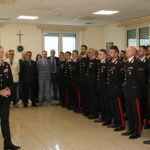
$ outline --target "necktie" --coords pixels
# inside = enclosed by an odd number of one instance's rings
[[[52,57],[52,72],[55,73],[56,72],[55,67],[56,69],[55,59],[56,58]]]
[[[13,61],[14,60],[10,59],[10,64],[13,65]]]

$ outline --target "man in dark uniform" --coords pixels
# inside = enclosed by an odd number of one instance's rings
[[[60,102],[62,107],[65,107],[66,106],[65,97],[65,81],[64,83],[65,77],[65,64],[66,64],[64,52],[60,52],[59,55],[58,68],[57,73],[58,71],[58,76],[59,90],[59,96]]]
[[[71,90],[71,94],[70,92],[71,98],[70,98],[71,100],[71,104],[73,108],[74,112],[78,113],[80,110],[80,99],[79,84],[78,85],[79,69],[78,56],[78,52],[77,50],[73,50],[72,53],[72,61],[69,68],[68,67],[69,78],[70,82],[69,80]]]
[[[98,111],[101,115],[101,118],[97,120],[94,121],[97,122],[104,122],[103,125],[108,125],[108,122],[107,122],[109,115],[108,117],[109,111],[107,99],[107,71],[108,63],[106,57],[107,59],[107,51],[103,49],[102,48],[99,52],[99,57],[98,55],[99,61],[97,71],[97,86],[98,102]]]
[[[68,109],[72,109],[71,102],[71,96],[70,93],[71,95],[70,81],[69,83],[70,79],[68,71],[69,73],[69,69],[71,65],[72,61],[71,56],[71,52],[67,51],[66,53],[65,51],[65,56],[66,62],[64,71],[65,85],[66,88],[65,89],[66,93],[65,91],[66,95],[65,93],[66,97],[65,95],[66,99],[65,97],[66,103],[66,108]]]
[[[147,47],[145,46],[140,46],[138,50],[138,56],[139,58],[142,63],[142,64],[145,69],[145,76],[143,78],[145,81],[142,86],[143,88],[142,87],[143,92],[142,90],[141,106],[142,124],[144,124],[144,119],[146,120],[144,128],[146,129],[150,129],[150,121],[149,114],[148,99],[148,94],[147,96],[148,88],[148,83],[147,85],[148,77],[148,57],[146,55],[147,51]]]
[[[86,99],[87,100],[86,85],[85,80],[85,76],[87,65],[87,63],[89,59],[87,55],[87,46],[85,45],[81,45],[81,58],[79,60],[79,80],[80,96],[80,101],[81,101],[80,103],[80,107],[84,116],[86,116],[89,112],[87,108],[87,103]]]
[[[1,127],[2,133],[4,140],[4,150],[16,150],[21,148],[18,146],[13,145],[11,139],[9,123],[9,113],[10,99],[11,93],[13,82],[11,70],[9,64],[4,61],[3,62],[4,50],[1,46],[0,48],[0,111]]]
[[[109,63],[108,63],[107,86],[108,102],[110,109],[111,114],[110,115],[112,114],[112,118],[114,121],[114,123],[109,125],[108,127],[116,128],[113,130],[115,131],[119,131],[124,130],[125,126],[124,114],[123,113],[122,104],[123,88],[122,88],[124,77],[124,68],[122,61],[120,61],[118,55],[119,55],[119,51],[117,46],[112,46],[109,51],[109,55],[111,59]]]
[[[149,118],[150,116],[150,57],[148,60],[148,99],[149,113]],[[150,144],[150,140],[146,141],[142,142],[145,144]]]
[[[126,54],[128,59],[125,63],[125,70],[124,89],[124,93],[126,104],[127,111],[127,115],[129,122],[129,127],[128,131],[122,134],[124,136],[130,136],[129,139],[135,139],[139,137],[140,137],[141,133],[142,126],[141,119],[141,111],[140,107],[142,92],[143,85],[145,73],[145,69],[142,64],[141,61],[136,58],[136,48],[132,46],[129,46],[127,49]]]
[[[98,61],[95,57],[95,50],[91,48],[87,50],[87,52],[89,59],[87,63],[86,75],[86,79],[87,93],[86,91],[87,97],[86,96],[87,100],[87,110],[89,113],[87,117],[89,119],[97,119],[98,117],[97,101],[96,88],[97,71],[97,67]]]

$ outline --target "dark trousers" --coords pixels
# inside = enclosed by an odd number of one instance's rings
[[[23,100],[23,82],[21,80],[19,83],[19,99]]]
[[[13,105],[17,104],[18,100],[19,102],[19,98],[18,94],[19,96],[18,87],[18,83],[13,83],[12,93],[11,98],[13,102]]]
[[[109,97],[109,100],[110,110],[112,114],[112,116],[114,120],[115,125],[122,128],[125,128],[125,124],[124,115],[122,107],[122,101],[120,97]]]
[[[150,125],[150,118],[149,113],[150,115],[149,109],[148,98],[147,94],[147,90],[146,90],[141,93],[145,93],[142,95],[141,102],[141,117],[143,125],[144,123],[144,118],[146,120],[146,124],[149,125]]]
[[[29,98],[32,102],[32,104],[35,104],[36,100],[36,95],[35,91],[36,89],[36,85],[30,85],[24,84],[26,85],[23,85],[24,94],[23,95],[23,102],[25,106],[28,104],[28,103]]]
[[[1,98],[0,96],[0,112],[1,126],[2,133],[4,140],[4,144],[5,146],[10,145],[11,145],[11,137],[10,133],[9,120],[9,112],[10,100],[5,98]]]
[[[63,83],[61,79],[59,82],[59,99],[61,103],[62,106],[66,106],[66,87],[64,83],[64,81]]]
[[[104,92],[100,91],[97,91],[98,99],[98,112],[102,113],[101,114],[101,119],[102,119],[105,121],[111,120],[108,118],[110,118],[109,111],[110,111],[109,107],[106,93],[103,91]]]
[[[141,113],[140,104],[140,100],[137,98],[125,97],[127,112],[128,121],[129,125],[129,130],[133,132],[134,133],[140,134],[141,132],[142,127],[141,120]]]
[[[97,85],[87,85],[87,101],[88,109],[90,113],[90,114],[94,115],[98,115],[97,101],[96,86]]]
[[[57,74],[55,73],[51,73],[51,85],[53,94],[53,98],[54,100],[58,100],[58,90],[59,92],[58,85],[58,81]]]
[[[86,81],[81,79],[79,83],[80,91],[80,106],[83,112],[87,113],[89,110],[88,109],[88,105],[87,92],[87,87],[85,83],[85,82]]]

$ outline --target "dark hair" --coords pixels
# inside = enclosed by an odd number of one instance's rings
[[[109,49],[111,49],[115,50],[119,55],[119,50],[117,46],[113,46]]]
[[[85,47],[83,48],[88,49],[87,45],[81,45],[81,47]]]
[[[148,47],[149,46],[142,46],[144,45],[138,47],[141,48],[143,48],[146,52]]]
[[[30,53],[32,56],[32,52],[31,51],[27,51],[26,53]]]
[[[73,50],[72,53],[74,52],[78,54],[79,52],[77,50]]]
[[[36,61],[38,61],[38,57],[41,56],[41,58],[42,58],[41,54],[37,54],[36,57]]]
[[[98,51],[105,53],[107,56],[107,51],[105,49],[101,49]]]
[[[58,53],[64,55],[64,52],[60,52]]]
[[[150,45],[147,45],[147,49],[148,47],[149,49]]]
[[[65,54],[69,54],[71,57],[71,52],[67,51],[66,53],[65,51]]]
[[[126,51],[125,50],[121,50],[122,53],[126,54]]]
[[[3,48],[1,45],[0,48]]]
[[[7,52],[14,52],[14,50],[10,50]]]

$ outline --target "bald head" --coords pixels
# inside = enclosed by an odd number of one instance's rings
[[[89,48],[87,51],[87,54],[89,58],[91,58],[95,57],[95,50],[93,48]]]
[[[126,51],[126,55],[128,59],[129,58],[135,56],[136,56],[136,48],[133,46],[129,46]]]

